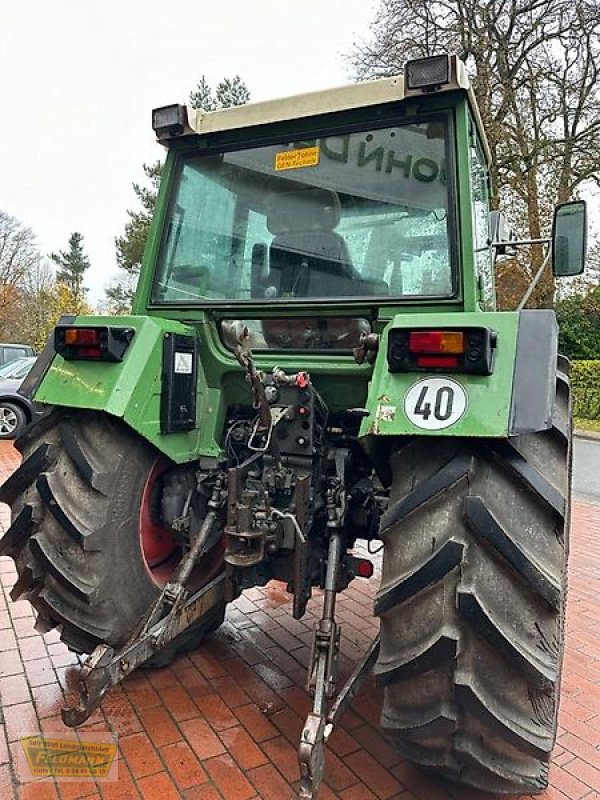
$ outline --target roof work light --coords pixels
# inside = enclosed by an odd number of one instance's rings
[[[182,135],[188,126],[187,110],[185,105],[177,104],[166,106],[154,109],[152,113],[152,127],[159,139],[167,137],[174,137]]]
[[[405,65],[405,73],[406,85],[409,90],[433,91],[439,87],[450,82],[450,58],[448,54],[439,55],[408,61]]]

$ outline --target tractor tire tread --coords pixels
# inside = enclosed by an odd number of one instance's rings
[[[381,622],[381,650],[374,670],[377,683],[385,687],[381,726],[403,756],[455,783],[497,793],[530,794],[542,792],[548,784],[548,765],[557,733],[557,718],[563,649],[570,496],[571,440],[568,372],[559,368],[553,423],[548,430],[504,440],[421,438],[401,441],[391,460],[392,483],[389,510],[382,518],[381,535],[384,542],[382,581],[374,603]]]
[[[19,495],[23,493],[36,479],[39,474],[52,467],[56,461],[56,451],[53,445],[42,442],[17,469],[12,475],[7,478],[0,488],[0,502],[11,505]]]

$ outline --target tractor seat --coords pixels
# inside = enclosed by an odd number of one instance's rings
[[[338,195],[331,190],[310,187],[274,196],[267,214],[267,227],[274,237],[269,247],[269,271],[266,283],[271,297],[309,297],[350,294],[348,282],[359,278],[353,267],[345,240],[334,229],[340,221],[341,209]]]

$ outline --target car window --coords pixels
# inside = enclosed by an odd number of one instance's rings
[[[35,357],[26,357],[13,360],[0,368],[0,378],[7,380],[24,378],[30,371],[35,361]]]
[[[27,349],[21,347],[17,347],[3,346],[2,349],[2,363],[7,364],[12,361],[25,357],[28,353]]]

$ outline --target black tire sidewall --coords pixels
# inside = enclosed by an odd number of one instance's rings
[[[105,589],[103,595],[110,597],[119,616],[114,625],[120,629],[114,644],[121,644],[131,633],[133,628],[142,618],[160,593],[161,589],[153,580],[148,570],[142,549],[140,525],[142,502],[146,485],[157,460],[157,455],[141,440],[132,440],[127,455],[115,473],[106,525],[108,535],[103,551],[107,572],[104,582]]]

